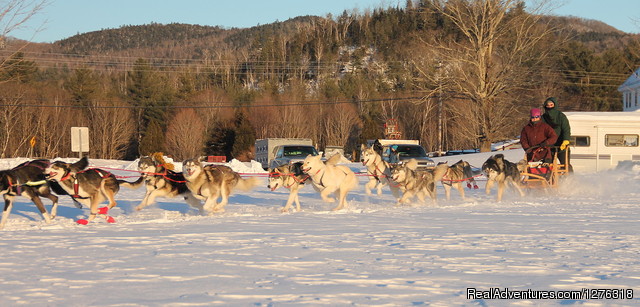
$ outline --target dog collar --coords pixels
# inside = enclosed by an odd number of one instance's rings
[[[64,181],[70,178],[72,174],[70,173],[72,172],[67,172],[67,174],[64,174],[66,175],[62,177],[60,181]]]

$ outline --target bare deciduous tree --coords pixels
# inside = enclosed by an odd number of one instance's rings
[[[41,11],[48,4],[48,0],[9,0],[7,1],[3,1],[0,6],[0,49],[6,48],[7,43],[7,39],[14,31],[25,28],[30,20]],[[9,68],[8,65],[18,65],[20,62],[11,62],[10,60],[14,54],[19,52],[29,43],[26,42],[14,48],[14,53],[0,60],[0,72],[1,72]],[[34,35],[41,29],[38,27],[34,29]],[[0,80],[0,82],[5,82],[9,80]]]
[[[349,104],[339,104],[341,105],[336,105],[329,109],[324,125],[326,145],[332,145],[345,146],[354,127],[361,125],[357,112],[354,106]]]
[[[126,147],[135,129],[132,116],[130,109],[122,109],[99,107],[94,103],[89,112],[91,120],[89,122],[89,129],[95,135],[91,138],[94,143],[92,145],[92,155],[106,159],[120,159],[125,153]],[[110,105],[116,107],[126,105],[122,102],[114,102]]]
[[[429,43],[436,51],[435,60],[446,64],[450,71],[445,77],[434,74],[422,74],[434,84],[442,82],[444,89],[469,102],[467,107],[473,111],[475,121],[480,129],[474,133],[481,141],[481,151],[489,151],[492,142],[504,137],[505,126],[510,124],[506,116],[514,112],[516,98],[511,96],[526,87],[530,87],[530,73],[548,56],[550,49],[538,48],[540,43],[554,34],[554,28],[544,23],[541,12],[547,9],[549,1],[541,1],[525,13],[522,0],[429,0],[438,13],[453,24],[462,37],[458,40],[447,37]],[[431,65],[436,66],[437,61]]]
[[[166,147],[168,151],[174,155],[176,159],[182,160],[193,157],[196,157],[202,154],[204,146],[206,131],[205,126],[197,113],[192,109],[185,109],[178,112],[175,117],[168,126],[166,138]]]

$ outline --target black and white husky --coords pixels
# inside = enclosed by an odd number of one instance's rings
[[[505,159],[503,154],[497,154],[490,157],[482,164],[482,171],[488,179],[485,190],[485,191],[488,196],[493,185],[497,182],[498,186],[497,196],[497,200],[501,201],[506,185],[508,184],[518,191],[521,196],[525,195],[520,185],[521,183],[521,173],[523,166],[521,163],[515,164]],[[526,168],[526,161],[524,166]]]
[[[144,183],[146,190],[144,198],[139,205],[134,208],[137,212],[150,205],[154,204],[157,197],[170,197],[183,196],[187,204],[203,213],[203,206],[200,200],[198,200],[188,188],[183,173],[179,172],[175,172],[171,169],[173,165],[165,162],[161,154],[151,156],[144,156],[139,159],[138,166],[141,176],[138,180],[132,183],[125,183],[120,185],[131,188],[137,188]]]
[[[45,169],[51,164],[48,160],[40,159],[25,162],[9,170],[0,171],[0,192],[3,196],[5,204],[0,224],[0,229],[4,228],[12,209],[15,197],[22,196],[29,198],[36,206],[41,213],[46,223],[49,224],[57,213],[58,197],[51,193],[51,188],[58,194],[67,194],[55,183],[50,183],[46,181]],[[50,215],[39,197],[46,197],[52,201],[51,213]]]

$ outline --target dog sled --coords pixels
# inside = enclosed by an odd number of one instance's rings
[[[525,153],[525,158],[522,162],[526,163],[521,171],[522,185],[525,187],[533,189],[540,188],[557,188],[562,177],[569,173],[570,166],[569,159],[569,150],[564,151],[566,164],[560,164],[557,156],[559,152],[555,152],[552,159],[553,163],[547,163],[540,161],[527,161],[527,156]]]

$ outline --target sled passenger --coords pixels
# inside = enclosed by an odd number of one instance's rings
[[[557,156],[560,164],[564,164],[565,165],[571,162],[566,159],[570,153],[569,147],[571,136],[570,124],[565,114],[557,109],[557,98],[553,97],[548,97],[543,104],[545,112],[541,119],[547,124],[553,128],[558,137],[555,143],[556,148],[552,148],[552,157],[557,151]],[[569,165],[568,170],[572,172],[572,167]]]
[[[389,149],[389,163],[392,164],[396,164],[400,162],[398,149],[398,145],[392,145]]]
[[[528,124],[524,126],[521,132],[520,142],[527,155],[527,161],[534,162],[542,161],[546,163],[552,163],[552,157],[550,147],[554,145],[557,139],[557,136],[553,128],[541,120],[541,110],[536,108],[535,108],[530,111],[530,120]]]

